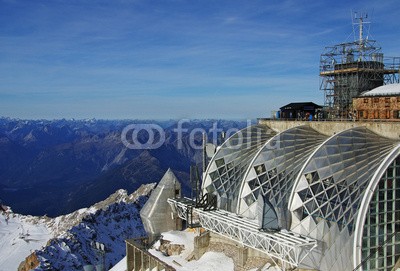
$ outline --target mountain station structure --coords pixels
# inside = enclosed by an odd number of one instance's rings
[[[168,199],[172,216],[186,221],[187,227],[199,227],[216,236],[236,243],[241,249],[241,257],[243,264],[250,255],[262,255],[274,261],[284,269],[333,271],[338,270],[395,270],[400,267],[400,112],[399,58],[384,58],[377,45],[363,35],[366,15],[356,17],[359,28],[359,39],[354,42],[341,44],[330,47],[321,55],[321,89],[325,92],[324,118],[319,120],[298,118],[296,111],[290,112],[295,105],[303,111],[321,109],[317,105],[310,103],[293,103],[281,108],[284,114],[291,114],[292,118],[259,119],[257,124],[239,131],[227,139],[217,150],[204,170],[200,193],[194,198],[172,197]],[[304,105],[313,107],[305,110]]]

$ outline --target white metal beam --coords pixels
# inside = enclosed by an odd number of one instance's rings
[[[203,228],[226,237],[243,245],[260,251],[272,257],[288,264],[294,267],[298,267],[305,258],[317,245],[317,241],[299,234],[284,230],[272,233],[260,231],[256,222],[223,210],[205,211],[200,208],[195,208],[192,200],[185,198],[183,199],[168,199],[168,202],[176,212],[179,217],[186,220],[188,216],[192,216],[193,222],[200,223]]]

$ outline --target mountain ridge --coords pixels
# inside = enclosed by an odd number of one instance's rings
[[[5,216],[1,216],[0,222],[5,224],[0,232],[3,240],[0,247],[0,271],[16,270],[20,261],[19,270],[82,270],[83,265],[97,263],[96,253],[92,246],[92,242],[99,241],[106,245],[109,254],[106,258],[106,262],[111,266],[115,264],[125,256],[125,248],[124,239],[145,234],[139,215],[140,209],[143,205],[156,184],[152,183],[140,187],[135,192],[128,194],[126,190],[117,190],[112,195],[88,208],[82,208],[72,213],[54,218],[50,218],[46,216],[25,216],[13,213],[9,207],[7,213],[11,217],[6,224]],[[8,238],[11,242],[12,250],[7,245]],[[37,240],[43,240],[37,244]],[[33,253],[28,252],[33,249]]]
[[[206,131],[212,139],[211,129],[215,126],[224,131],[235,127],[241,128],[248,123],[243,122],[216,120],[190,120],[174,121],[170,120],[163,122],[136,120],[105,121],[101,120],[17,120],[0,118],[0,198],[17,212],[23,214],[56,216],[69,213],[77,209],[91,205],[119,189],[125,189],[131,193],[142,184],[158,181],[169,167],[173,170],[182,184],[184,194],[190,195],[189,170],[191,164],[201,164],[202,158],[201,146],[202,134],[198,131]],[[165,134],[165,143],[155,149],[131,149],[124,145],[121,136],[123,129],[129,125],[147,123],[160,126]],[[138,133],[139,140],[147,140],[149,135]],[[59,201],[64,204],[52,204]],[[179,134],[179,126],[183,126]]]

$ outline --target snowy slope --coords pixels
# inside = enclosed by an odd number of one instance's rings
[[[154,184],[144,185],[129,196],[125,190],[119,190],[106,199],[88,208],[80,209],[70,214],[55,218],[28,216],[13,214],[9,208],[9,219],[7,223],[5,214],[0,213],[0,271],[17,270],[21,262],[31,255],[27,261],[29,265],[33,258],[40,261],[40,265],[37,270],[83,270],[82,265],[90,263],[97,263],[99,258],[91,246],[92,241],[100,242],[106,245],[106,262],[108,266],[114,265],[125,256],[125,247],[124,240],[133,236],[145,235],[138,212],[147,199],[147,195],[151,192],[155,185]]]
[[[35,220],[31,217],[19,215],[10,215],[10,218],[7,224],[4,214],[0,214],[0,271],[4,271],[17,270],[19,263],[34,250],[38,249],[46,245],[47,241],[52,237],[51,231],[46,224],[45,219],[39,219]]]
[[[35,252],[40,264],[35,270],[56,270],[81,271],[85,265],[95,265],[100,264],[104,261],[106,269],[110,268],[119,262],[125,255],[125,240],[129,238],[144,236],[145,232],[140,217],[139,213],[145,202],[150,191],[154,188],[155,184],[144,185],[131,195],[127,195],[126,190],[119,190],[101,204],[102,208],[98,209],[99,206],[91,208],[89,213],[83,218],[81,222],[56,238],[50,240],[50,243],[45,247]],[[105,250],[105,258],[103,259],[100,252],[95,250],[93,244],[96,242],[104,244]]]

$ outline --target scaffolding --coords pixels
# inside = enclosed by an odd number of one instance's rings
[[[385,57],[376,41],[364,36],[365,25],[370,22],[364,21],[369,17],[365,14],[361,14],[359,17],[356,13],[354,25],[358,25],[358,40],[355,38],[354,42],[348,42],[326,47],[320,58],[320,89],[324,91],[326,114],[329,119],[350,119],[354,117],[354,113],[352,107],[352,99],[364,92],[386,84],[399,83],[399,77],[400,57]]]

